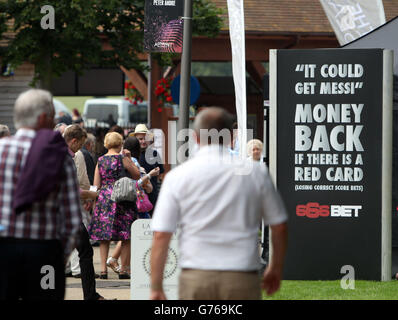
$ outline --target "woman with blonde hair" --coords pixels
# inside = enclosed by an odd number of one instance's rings
[[[247,144],[247,156],[255,161],[262,161],[262,156],[263,144],[260,140],[256,139],[251,139]]]
[[[137,187],[141,193],[152,193],[153,187],[150,181],[151,177],[157,175],[159,172],[159,167],[153,169],[147,174],[144,168],[140,166],[138,160],[140,156],[140,143],[138,139],[133,136],[129,136],[124,143],[124,149],[129,150],[131,154],[131,158],[134,163],[141,172],[141,178],[137,182]],[[108,258],[107,262],[107,266],[117,273],[121,272],[120,271],[120,267],[118,261],[121,251],[121,244],[119,241],[113,252],[111,257]],[[138,219],[149,219],[151,218],[148,212],[137,212]]]
[[[121,265],[119,275],[119,279],[128,279],[130,244],[130,229],[131,225],[137,218],[136,208],[135,203],[127,204],[117,203],[111,200],[111,196],[114,183],[118,178],[124,167],[131,176],[132,179],[138,180],[140,177],[140,170],[132,163],[130,151],[126,150],[121,153],[123,142],[122,136],[116,132],[111,132],[106,134],[104,141],[104,145],[108,152],[99,158],[95,171],[94,178],[94,184],[99,190],[98,198],[96,202],[91,222],[88,230],[92,240],[96,240],[100,241],[101,270],[100,278],[107,279],[107,260],[109,249],[110,241],[122,241],[121,254]]]

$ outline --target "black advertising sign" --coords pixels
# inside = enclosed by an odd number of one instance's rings
[[[391,158],[391,126],[388,122],[392,117],[391,100],[392,94],[383,83],[392,70],[386,67],[385,51],[380,49],[358,50],[327,49],[323,50],[273,50],[272,67],[276,74],[272,75],[271,118],[274,107],[273,127],[275,134],[274,149],[276,160],[276,183],[289,213],[289,241],[284,273],[284,279],[309,280],[328,280],[341,279],[344,275],[342,271],[348,266],[355,271],[355,279],[382,280],[382,273],[388,271],[388,252],[391,258],[391,247],[383,238],[383,230],[388,231],[388,213],[391,220],[391,177],[388,172]]]
[[[183,14],[183,0],[145,0],[145,16],[144,39],[144,47],[145,51],[154,52],[166,52],[181,53],[182,51],[183,37],[183,22],[182,18]]]

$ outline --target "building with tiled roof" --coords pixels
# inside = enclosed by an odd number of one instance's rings
[[[287,34],[291,33],[298,34],[311,34],[334,35],[333,29],[329,23],[319,0],[244,0],[245,14],[245,28],[247,33],[262,34]],[[398,0],[383,0],[384,10],[385,8],[386,22],[398,16]],[[219,8],[227,8],[227,0],[212,0]],[[228,19],[227,14],[223,14],[226,24],[223,29],[228,31]]]
[[[262,97],[263,78],[266,73],[265,64],[268,60],[268,53],[270,49],[317,48],[337,48],[339,44],[319,0],[245,0],[246,62],[248,76],[248,92],[247,96],[248,108],[248,113],[257,116],[255,121],[259,138],[262,136]],[[232,61],[228,28],[227,5],[227,0],[211,0],[219,7],[224,9],[224,26],[217,38],[212,39],[204,37],[195,37],[192,42],[192,62],[228,62]],[[235,105],[232,77],[217,78],[211,77],[200,79],[202,92],[197,105],[219,105],[234,111]],[[28,80],[33,74],[32,66],[26,65],[20,70],[16,70],[14,78],[0,78],[0,124],[4,115],[8,117],[12,114],[12,102],[18,93],[28,86]],[[387,22],[398,15],[398,0],[383,0],[384,8]],[[137,86],[141,87],[143,92],[146,92],[147,82],[146,78],[132,70],[126,73],[132,78],[136,77]],[[160,125],[156,102],[151,107],[152,112],[151,123],[155,127]],[[161,68],[154,66],[152,74],[152,83],[154,88],[157,80],[163,75]],[[155,93],[152,93],[151,101],[156,101]],[[143,59],[147,59],[147,55],[143,55]],[[2,41],[0,45],[5,45]]]

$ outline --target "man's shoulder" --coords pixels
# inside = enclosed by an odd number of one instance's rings
[[[152,152],[154,156],[157,156],[158,155],[158,151],[153,147],[150,146],[146,149]]]
[[[147,147],[144,152],[141,153],[140,158],[142,157],[144,160],[148,155],[151,158],[160,158],[160,154],[159,153],[156,149],[152,147]]]
[[[12,144],[15,139],[14,137],[5,137],[0,139],[0,149],[6,148]]]
[[[175,179],[178,178],[183,178],[181,177],[187,178],[191,175],[196,175],[197,172],[195,170],[199,164],[199,163],[196,158],[191,158],[184,162],[184,163],[180,164],[171,170],[167,173],[166,177],[168,176]]]
[[[93,163],[94,165],[94,161],[93,157],[90,152],[86,149],[81,149],[84,157],[85,161],[89,163]]]
[[[21,144],[25,142],[31,142],[33,139],[33,137],[21,136],[14,135],[10,136],[4,137],[0,139],[0,145],[4,146],[5,145],[11,145],[20,143]]]
[[[63,165],[65,169],[72,168],[75,170],[76,170],[75,160],[69,153],[67,154],[66,155],[64,160],[64,164]]]
[[[82,155],[89,155],[89,151],[83,147],[79,150],[84,154]]]
[[[7,137],[0,139],[0,153],[6,152],[8,154],[8,158],[9,157],[17,155],[14,153],[26,152],[29,150],[32,144],[32,138],[21,137],[15,136],[9,136],[11,137]]]
[[[76,162],[75,163],[79,164],[83,162],[84,162],[84,156],[82,152],[80,151],[82,150],[80,150],[76,152],[74,158],[72,159]]]
[[[160,155],[156,150],[156,149],[151,148],[147,148],[145,151],[140,154],[139,162],[141,166],[143,166],[148,172],[154,168],[159,167],[160,167],[162,173],[164,169],[163,164],[163,162]]]

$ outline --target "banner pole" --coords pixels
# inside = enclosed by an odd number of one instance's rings
[[[189,128],[189,117],[190,95],[190,86],[191,64],[192,31],[192,0],[184,0],[184,15],[182,18],[184,22],[183,27],[183,45],[181,63],[181,70],[180,93],[180,98],[178,126],[178,131]],[[177,141],[177,149],[185,142],[183,141]],[[185,159],[187,157],[182,157]]]
[[[152,65],[152,57],[151,52],[148,52],[148,59],[147,57],[149,72],[148,70],[147,77],[147,96],[148,94],[147,103],[147,122],[148,128],[151,128],[152,123],[151,119],[152,99],[152,71],[151,73]]]

